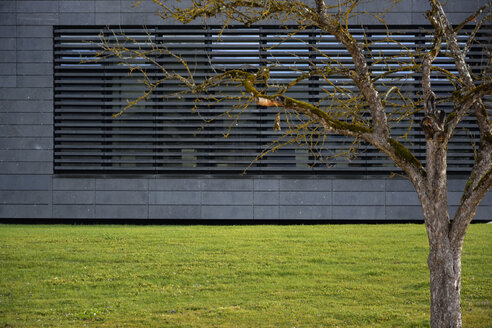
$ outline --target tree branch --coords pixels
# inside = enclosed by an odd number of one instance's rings
[[[471,71],[466,62],[465,54],[460,48],[455,31],[449,22],[439,1],[435,0],[429,0],[433,9],[438,12],[435,17],[439,20],[439,24],[442,26],[444,35],[446,39],[451,55],[455,62],[456,67],[463,82],[465,91],[471,90],[475,88],[475,85],[472,78]],[[488,117],[487,112],[483,110],[483,103],[479,100],[473,104],[474,111],[477,118],[477,124],[481,134],[491,133],[492,129],[492,125]],[[458,123],[466,113],[468,108],[458,108],[454,113]],[[446,132],[446,137],[448,140],[454,130],[450,127]]]
[[[222,15],[226,16],[228,20],[233,20],[248,25],[273,17],[283,20],[297,16],[303,20],[311,19],[316,14],[311,8],[301,1],[289,0],[264,0],[260,1],[254,0],[234,0],[226,1],[220,0],[201,3],[194,2],[190,7],[184,9],[180,8],[170,8],[164,4],[167,1],[151,0],[155,3],[161,6],[160,16],[165,19],[171,17],[177,21],[186,24],[198,18],[207,18]],[[258,9],[256,12],[252,9]]]
[[[232,70],[215,77],[204,83],[205,85],[229,78],[241,84],[244,88],[252,97],[255,102],[260,105],[269,107],[271,106],[288,108],[314,119],[324,127],[326,131],[339,134],[359,138],[367,134],[373,133],[373,129],[358,122],[350,123],[339,120],[333,117],[318,107],[311,104],[278,94],[272,96],[263,94],[254,87],[258,75],[240,70]],[[203,90],[203,86],[198,86],[197,92]]]
[[[458,209],[453,220],[450,232],[450,237],[453,244],[457,247],[462,246],[468,226],[474,217],[479,204],[485,195],[492,187],[492,165],[489,160],[488,168],[480,170],[483,172],[480,176],[475,176],[474,172],[468,181]],[[492,147],[488,147],[488,151],[492,153]],[[478,170],[474,169],[472,172]]]
[[[476,25],[468,37],[467,40],[466,44],[464,48],[463,52],[465,56],[467,55],[475,39],[477,33],[480,29],[485,21],[490,20],[491,20],[492,16],[492,14],[489,14],[485,16],[479,21],[478,21]]]
[[[454,32],[457,33],[467,24],[472,21],[474,21],[477,17],[488,9],[492,4],[492,2],[490,2],[480,8],[473,14],[468,17],[460,24],[454,28]]]
[[[329,132],[352,137],[359,138],[375,146],[376,148],[385,153],[394,161],[396,165],[403,169],[414,183],[419,183],[426,174],[421,163],[409,150],[400,143],[392,138],[383,136],[370,127],[357,122],[350,123],[339,120],[333,117],[318,107],[311,104],[278,94],[271,96],[263,94],[255,88],[255,83],[257,75],[239,70],[233,70],[211,79],[222,79],[229,78],[237,82],[242,84],[245,89],[252,97],[256,103],[262,106],[273,107],[284,107],[309,117],[323,126],[326,131]]]
[[[321,20],[324,24],[328,24],[329,21],[327,13],[327,8],[326,4],[324,0],[317,0],[315,1],[316,5],[316,11]]]
[[[488,95],[492,95],[492,81],[475,87],[464,94],[457,92],[454,93],[453,96],[456,106],[455,108],[448,116],[445,123],[445,129],[448,140],[451,137],[452,133],[461,120],[472,106],[483,106],[480,101],[483,96]],[[481,109],[485,113],[481,113],[483,117],[487,117],[486,111]]]
[[[428,105],[431,99],[435,100],[436,96],[432,90],[431,81],[430,77],[432,64],[435,59],[440,51],[442,40],[442,28],[437,19],[436,20],[437,11],[435,7],[433,7],[432,11],[427,11],[426,15],[428,19],[434,27],[433,42],[431,48],[424,57],[422,64],[422,86],[424,97],[424,111],[427,119],[432,114],[437,114]]]
[[[464,107],[468,108],[481,99],[483,96],[492,94],[492,82],[488,82],[490,83],[485,83],[473,88],[462,95],[454,95],[454,96],[459,104]]]
[[[326,24],[321,21],[317,22],[319,26],[331,34],[345,46],[354,61],[354,71],[350,71],[350,76],[357,86],[366,100],[369,106],[372,119],[374,123],[375,132],[385,138],[389,138],[389,127],[384,107],[377,90],[371,79],[366,59],[361,47],[346,28],[343,27],[338,21],[330,20],[330,24]]]

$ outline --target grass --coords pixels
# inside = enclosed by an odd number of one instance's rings
[[[298,327],[429,327],[429,287],[426,261],[428,248],[424,225],[340,225],[294,226],[90,226],[0,225],[0,327]],[[463,258],[462,303],[465,327],[491,327],[492,319],[492,225],[471,225],[466,239]]]

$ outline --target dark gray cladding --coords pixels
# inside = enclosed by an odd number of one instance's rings
[[[411,185],[406,180],[384,176],[360,176],[356,177],[267,175],[240,177],[236,175],[226,177],[213,175],[177,176],[132,175],[115,177],[111,175],[53,175],[54,147],[53,26],[136,25],[163,25],[173,23],[161,20],[156,13],[156,7],[148,0],[138,8],[131,7],[133,0],[92,0],[70,1],[43,0],[19,1],[0,1],[0,219],[116,219],[192,219],[279,219],[332,220],[351,219],[404,220],[421,218],[422,214]],[[405,24],[418,25],[427,24],[424,14],[428,7],[425,0],[407,0],[399,3],[385,18],[388,24]],[[485,1],[450,0],[445,7],[454,23],[460,22]],[[449,200],[451,213],[457,209],[465,182],[463,178],[450,180]],[[492,196],[490,192],[482,202],[477,214],[480,220],[492,219]],[[389,5],[391,1],[364,2],[359,11],[377,11]],[[348,23],[356,25],[360,23],[377,23],[372,17],[366,15]]]

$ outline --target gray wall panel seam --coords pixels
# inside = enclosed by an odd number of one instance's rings
[[[147,202],[146,206],[147,210],[147,220],[150,219],[150,196],[149,179],[147,178],[145,179],[146,183]]]
[[[205,183],[204,184],[203,180],[202,178],[199,182],[200,197],[200,201],[199,210],[200,219],[202,219],[204,218],[203,203],[203,190]]]
[[[147,178],[146,177],[147,185],[147,219],[150,219],[150,185],[149,180],[151,179]]]
[[[277,201],[278,215],[278,219],[285,219],[281,217],[281,213],[280,196],[281,185],[280,182],[280,178],[277,178],[278,183],[277,194]]]
[[[252,181],[252,183],[253,181],[251,190],[252,194],[252,205],[253,209],[252,214],[252,219],[255,220],[255,209],[256,205],[255,200],[255,190],[254,186],[255,184],[255,180],[253,177]]]
[[[384,183],[383,187],[384,195],[384,215],[383,219],[386,220],[387,218],[387,184],[385,180]]]

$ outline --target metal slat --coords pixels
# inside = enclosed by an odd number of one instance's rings
[[[114,32],[130,35],[140,41],[138,46],[126,42],[123,36],[114,37],[113,33],[103,27],[54,27],[54,84],[55,88],[54,143],[54,172],[65,173],[101,172],[108,173],[134,172],[167,173],[189,172],[224,173],[240,172],[252,162],[256,156],[281,135],[272,130],[276,109],[253,107],[235,121],[221,118],[204,125],[204,120],[210,119],[235,105],[233,101],[200,105],[201,118],[189,111],[194,105],[194,98],[186,95],[180,99],[162,99],[162,95],[183,91],[183,87],[173,81],[162,83],[150,98],[115,121],[111,116],[126,105],[126,99],[138,97],[145,89],[138,82],[139,73],[128,77],[128,70],[114,58],[93,62],[82,63],[80,58],[94,56],[99,50],[99,32],[103,32],[110,42],[117,40],[132,49],[150,49],[148,39],[165,44],[168,49],[189,61],[197,82],[211,76],[212,68],[223,70],[249,65],[253,71],[262,65],[274,63],[278,66],[270,71],[271,80],[281,84],[299,75],[288,70],[296,65],[303,69],[309,62],[321,66],[329,64],[312,48],[313,44],[321,51],[340,60],[347,69],[354,68],[348,52],[339,45],[332,36],[327,36],[312,28],[301,31],[289,40],[284,40],[287,35],[295,31],[295,27],[287,29],[271,26],[262,26],[249,28],[233,26],[221,33],[220,26],[201,28],[187,26],[115,27]],[[316,160],[312,153],[296,144],[291,144],[273,153],[269,153],[250,168],[252,172],[294,173],[313,172],[355,172],[359,174],[384,173],[396,170],[389,159],[370,146],[361,145],[362,152],[349,162],[336,158],[324,163]],[[449,146],[449,170],[456,173],[470,170],[473,160],[471,141],[477,142],[477,129],[472,118],[466,118]],[[399,56],[400,52],[399,44],[385,42],[387,30],[378,26],[369,26],[364,29],[355,26],[352,31],[356,40],[374,42],[369,49],[375,55]],[[325,91],[333,92],[335,88],[316,76],[300,83],[288,91],[288,95],[306,101],[329,105],[329,100],[322,100]],[[390,26],[390,30],[396,31],[395,39],[413,52],[430,43],[432,39],[424,31],[429,28]],[[392,78],[401,77],[402,91],[411,95],[412,101],[419,102],[420,75],[409,71],[393,74]],[[351,144],[348,138],[328,135],[324,143],[317,146],[320,155],[324,156],[348,150]],[[402,141],[420,160],[425,160],[425,140],[418,126]],[[434,89],[438,97],[447,98],[453,90],[447,79],[435,71],[432,75]],[[470,50],[467,61],[477,73],[487,67],[479,48],[474,46]],[[394,58],[386,61],[385,65],[369,63],[371,71],[380,74],[405,62],[411,64],[408,58]],[[157,60],[169,70],[187,72],[176,59],[169,56],[161,56]],[[238,88],[222,86],[211,91],[217,97],[237,94]],[[444,55],[435,59],[435,65],[453,70],[453,61]],[[411,121],[407,120],[393,126],[393,133],[405,133]],[[147,66],[146,75],[156,80],[161,77],[158,69]],[[348,90],[356,90],[344,76],[333,77]],[[386,79],[376,82],[379,92],[387,92]],[[447,111],[452,109],[452,103],[444,102],[439,105]],[[401,105],[398,97],[391,95],[387,100]],[[488,42],[489,35],[479,34],[480,42]],[[466,42],[466,36],[459,36],[460,42]],[[238,124],[229,132],[229,126]],[[141,59],[132,62],[143,64]],[[342,99],[348,96],[340,93]]]

